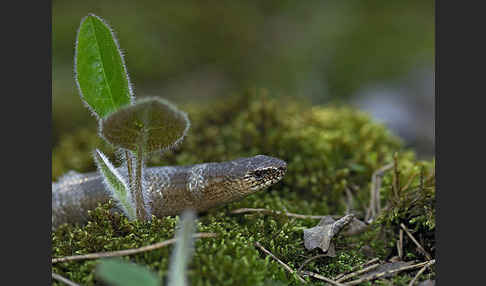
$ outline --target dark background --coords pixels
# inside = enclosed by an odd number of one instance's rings
[[[379,120],[387,124],[424,158],[431,158],[434,154],[434,98],[435,18],[433,1],[291,1],[280,0],[211,1],[52,1],[52,139],[55,146],[63,133],[70,133],[85,126],[95,126],[95,121],[81,103],[73,80],[73,60],[76,32],[82,18],[91,12],[105,19],[113,28],[118,38],[137,97],[148,95],[158,95],[179,103],[195,101],[224,100],[225,96],[253,87],[266,87],[272,96],[291,96],[307,100],[314,104],[351,104],[368,111]]]

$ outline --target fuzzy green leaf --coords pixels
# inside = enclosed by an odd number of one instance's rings
[[[148,98],[137,101],[132,105],[124,107],[106,117],[101,124],[101,133],[106,140],[116,146],[134,151],[141,145],[143,152],[149,152],[168,149],[173,147],[182,141],[189,128],[190,124],[186,114],[165,100],[158,98]]]
[[[179,224],[180,229],[177,230],[176,236],[177,240],[176,245],[172,253],[169,269],[168,286],[183,286],[187,285],[186,278],[186,270],[188,262],[192,255],[193,251],[193,236],[195,229],[195,213],[191,211],[187,211],[182,214],[182,219]]]
[[[94,158],[99,170],[103,177],[106,185],[108,185],[108,188],[113,198],[120,204],[122,209],[129,219],[135,219],[135,212],[133,206],[132,200],[130,195],[128,186],[124,179],[114,166],[110,163],[107,157],[100,151],[96,149],[94,154]]]
[[[129,79],[124,62],[113,33],[105,22],[97,16],[90,14],[82,20],[77,36],[75,58],[75,79],[82,98],[98,118],[102,118],[121,107],[132,102],[132,97]]]
[[[143,286],[157,286],[161,285],[160,279],[153,273],[144,267],[131,263],[125,262],[121,260],[117,259],[110,259],[106,260],[102,260],[98,267],[97,272],[98,276],[105,281],[113,285],[120,286],[130,286],[134,285]]]

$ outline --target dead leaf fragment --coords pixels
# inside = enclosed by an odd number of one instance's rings
[[[350,223],[345,226],[341,234],[347,236],[351,236],[359,234],[363,232],[367,229],[369,225],[362,221],[354,217],[350,222]]]
[[[321,219],[317,226],[310,228],[304,230],[304,244],[307,250],[311,250],[318,247],[325,253],[327,252],[331,258],[335,256],[334,246],[331,241],[333,237],[337,235],[343,228],[353,220],[354,216],[350,214],[341,218],[336,221],[330,216],[326,216]]]

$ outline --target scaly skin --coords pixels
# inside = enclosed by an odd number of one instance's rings
[[[188,166],[155,167],[147,168],[143,174],[145,195],[148,202],[147,210],[157,217],[177,214],[188,208],[201,212],[213,207],[238,200],[246,196],[266,188],[281,180],[287,169],[286,163],[279,159],[262,155],[218,163],[207,163]],[[104,186],[103,179],[98,173],[81,174],[72,172],[64,176],[59,182],[53,183],[52,188],[52,223],[54,228],[63,223],[82,223],[86,221],[88,210],[92,210],[100,203],[110,200],[110,195]],[[126,176],[126,170],[120,169],[118,170]]]

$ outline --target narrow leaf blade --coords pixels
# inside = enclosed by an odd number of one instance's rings
[[[109,161],[107,157],[100,151],[96,148],[94,155],[95,161],[98,167],[98,169],[102,175],[107,186],[113,198],[121,205],[122,209],[125,213],[129,219],[135,219],[135,212],[133,206],[132,198],[131,198],[128,186],[123,178],[119,172],[114,167]]]
[[[194,245],[193,235],[195,231],[195,215],[193,211],[186,211],[182,214],[182,218],[179,224],[179,228],[176,234],[177,241],[171,257],[171,262],[169,267],[168,286],[187,286],[186,275],[186,269],[193,252],[193,243]]]
[[[100,278],[109,283],[113,285],[120,286],[131,286],[135,285],[146,286],[157,286],[161,285],[160,279],[153,273],[144,267],[131,263],[123,261],[119,259],[108,259],[106,260],[102,260],[97,269],[97,273]]]
[[[113,33],[105,22],[97,16],[90,14],[82,20],[77,36],[75,59],[75,79],[82,98],[99,119],[115,111],[119,108],[132,102],[132,94],[129,79],[122,56]]]

